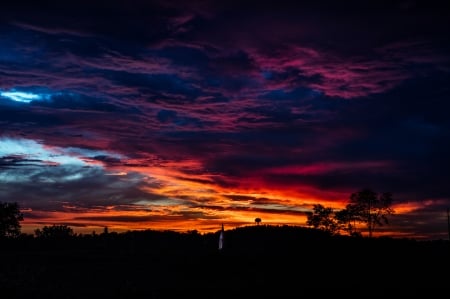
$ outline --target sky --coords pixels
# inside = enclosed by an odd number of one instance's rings
[[[450,100],[450,9],[441,1],[250,1],[146,1],[142,0],[96,1],[89,0],[31,1],[2,1],[0,19],[0,202],[18,202],[24,214],[22,232],[31,232],[45,225],[61,224],[70,226],[77,232],[121,231],[147,229],[210,232],[254,224],[257,217],[265,224],[306,226],[306,215],[316,203],[337,210],[345,207],[351,194],[364,188],[392,193],[394,214],[389,217],[389,225],[376,228],[374,235],[423,239],[448,239],[447,210],[450,206]]]

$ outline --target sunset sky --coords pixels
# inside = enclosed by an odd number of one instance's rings
[[[392,192],[395,214],[390,217],[390,225],[376,231],[388,236],[427,239],[448,239],[447,210],[450,206],[450,10],[442,1],[271,1],[143,1],[96,1],[92,0],[28,1],[3,1],[0,13],[0,202],[18,202],[24,213],[21,231],[30,232],[45,225],[67,224],[77,232],[101,232],[106,225],[111,232],[141,229],[197,230],[201,232],[217,232],[223,223],[226,229],[253,224],[256,217],[264,224],[305,226],[307,212],[317,203],[338,210],[346,206],[351,194],[367,187],[377,192]]]

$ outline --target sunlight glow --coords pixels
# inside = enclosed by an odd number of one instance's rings
[[[4,97],[17,102],[28,103],[29,103],[34,100],[42,100],[46,96],[28,92],[14,91],[0,91],[0,97]]]

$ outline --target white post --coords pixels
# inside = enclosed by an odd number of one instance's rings
[[[219,238],[219,250],[222,250],[223,249],[224,241],[224,227],[222,223],[222,226]]]

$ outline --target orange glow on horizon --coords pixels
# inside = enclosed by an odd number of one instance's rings
[[[170,168],[159,166],[142,167],[130,166],[123,168],[109,169],[111,174],[127,181],[129,173],[136,172],[144,176],[144,180],[151,182],[142,186],[141,190],[152,195],[151,199],[137,199],[134,203],[123,206],[104,206],[96,208],[84,209],[68,204],[63,205],[65,210],[57,212],[26,211],[34,216],[30,219],[25,218],[22,224],[22,232],[33,233],[36,228],[54,224],[64,224],[71,227],[78,233],[102,232],[105,226],[111,231],[121,232],[132,230],[168,230],[184,232],[195,230],[202,233],[216,232],[224,222],[228,229],[253,224],[256,217],[262,219],[262,224],[281,225],[306,226],[306,213],[312,210],[314,204],[318,203],[336,210],[343,209],[348,202],[349,193],[318,190],[304,186],[293,188],[280,188],[275,185],[264,186],[262,181],[254,180],[239,183],[227,188],[219,185],[214,180],[221,176],[212,174],[199,174],[192,177],[176,167],[176,163],[172,162]],[[400,203],[393,206],[396,214],[406,214],[411,213],[431,203],[421,203]],[[180,163],[181,168],[198,170],[202,167],[195,161]],[[388,230],[375,231],[374,235],[395,235],[395,227]],[[161,197],[155,199],[155,194]]]

